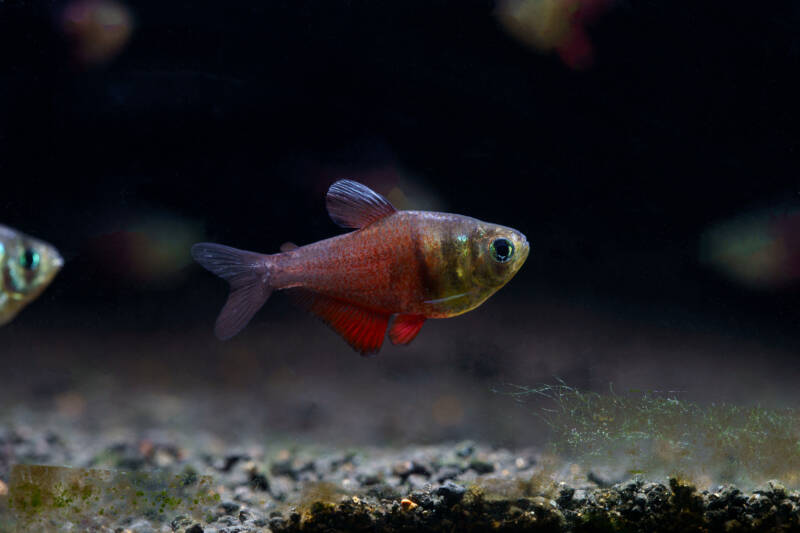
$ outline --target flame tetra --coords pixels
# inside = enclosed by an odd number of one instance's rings
[[[388,333],[393,344],[406,344],[415,338],[426,319],[453,317],[478,307],[512,278],[528,257],[529,245],[524,235],[516,230],[461,215],[421,211],[398,211],[382,196],[363,185],[349,180],[339,180],[330,187],[326,201],[329,215],[339,225],[356,231],[300,247],[287,243],[281,247],[281,253],[268,255],[240,250],[213,243],[200,243],[193,246],[192,255],[201,266],[230,282],[231,292],[216,322],[215,333],[221,339],[228,339],[242,330],[275,289],[289,290],[300,304],[322,319],[361,354],[378,353],[391,319],[395,315]]]

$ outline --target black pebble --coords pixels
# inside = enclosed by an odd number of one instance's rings
[[[222,502],[219,507],[226,513],[224,514],[232,514],[239,510],[240,506],[240,505],[232,502]]]
[[[218,469],[224,472],[229,472],[234,465],[240,461],[249,459],[248,455],[240,454],[230,454],[225,457],[224,462]]]
[[[456,451],[456,453],[459,457],[464,458],[470,457],[474,453],[475,447],[473,443],[468,441],[461,444]]]
[[[442,497],[447,505],[450,506],[454,505],[460,502],[466,491],[465,487],[448,480],[440,487],[436,490],[436,494]]]
[[[564,487],[559,491],[559,495],[557,501],[558,505],[567,509],[575,493],[575,489],[571,487]]]
[[[270,529],[277,530],[284,529],[287,525],[287,520],[280,516],[275,517],[271,517],[269,521],[269,525]]]
[[[470,462],[470,468],[474,470],[480,474],[485,474],[490,473],[494,471],[494,465],[488,462],[476,459],[475,459]]]
[[[250,476],[249,483],[251,487],[255,490],[265,491],[269,491],[270,488],[269,483],[265,475],[257,472],[253,472]]]
[[[368,489],[367,494],[380,500],[393,500],[400,499],[401,495],[396,489],[385,483],[380,483],[373,485]]]

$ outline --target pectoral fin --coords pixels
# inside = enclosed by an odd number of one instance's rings
[[[389,336],[392,344],[408,344],[416,337],[425,321],[425,317],[421,315],[411,314],[400,314],[395,317],[389,332]]]
[[[357,351],[363,355],[375,354],[380,350],[386,333],[389,319],[389,315],[367,309],[320,294],[302,289],[295,288],[288,291],[298,305],[316,315],[338,333]]]

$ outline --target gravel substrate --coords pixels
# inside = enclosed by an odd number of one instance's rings
[[[788,491],[776,480],[747,493],[731,485],[701,491],[674,478],[662,483],[637,478],[616,483],[595,472],[585,473],[566,463],[561,466],[531,450],[496,449],[469,442],[393,449],[373,448],[339,450],[322,446],[268,447],[257,445],[231,450],[213,439],[199,437],[180,445],[156,433],[123,442],[93,438],[65,442],[54,432],[37,432],[28,428],[0,429],[0,530],[149,532],[154,531],[198,532],[371,531],[599,531],[692,531],[800,530],[800,492]],[[24,464],[65,465],[73,469],[51,469],[46,477]],[[106,495],[112,492],[119,501],[110,507]],[[142,488],[125,493],[134,481]],[[74,479],[59,487],[55,480]],[[168,485],[171,475],[181,483]]]

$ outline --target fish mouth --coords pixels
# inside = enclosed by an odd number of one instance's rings
[[[520,234],[521,242],[521,247],[524,252],[524,256],[523,261],[528,257],[530,250],[531,247],[529,242],[524,234]]]
[[[64,264],[64,260],[61,255],[57,252],[53,251],[52,254],[51,263],[55,269],[61,269]]]

